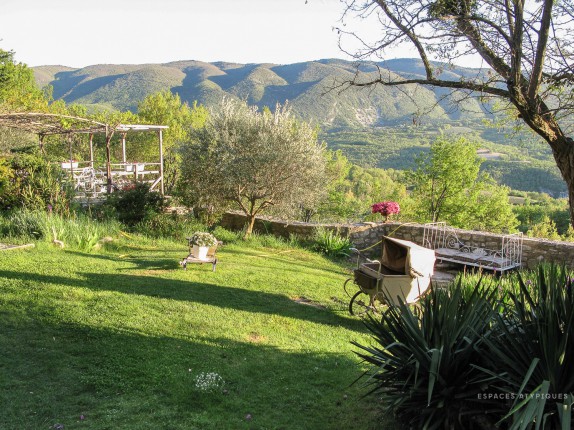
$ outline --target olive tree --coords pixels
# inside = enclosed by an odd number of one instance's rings
[[[212,109],[204,127],[191,133],[192,139],[182,147],[181,177],[179,187],[183,199],[188,205],[196,207],[214,206],[219,208],[232,207],[243,212],[248,218],[246,237],[251,234],[256,216],[272,206],[286,210],[296,207],[311,207],[321,197],[325,167],[324,145],[318,141],[316,130],[308,124],[292,117],[287,106],[277,106],[274,112],[268,110],[258,111],[256,107],[250,107],[246,103],[225,99],[216,108]]]
[[[351,36],[362,45],[352,53],[359,59],[385,55],[386,50],[406,45],[415,49],[424,67],[424,74],[401,78],[396,75],[380,73],[369,76],[359,74],[343,85],[384,85],[399,86],[409,84],[418,84],[459,90],[485,98],[495,97],[514,109],[516,118],[525,124],[547,142],[569,191],[571,224],[574,221],[574,141],[569,135],[572,131],[574,71],[574,2],[549,0],[341,0],[345,5],[345,19],[354,16],[369,19],[376,18],[381,31],[375,40],[369,40],[359,32],[349,30],[344,25],[339,29],[341,36]],[[432,59],[440,60],[450,66],[468,54],[479,55],[490,68],[483,73],[474,73],[457,80],[450,79]]]

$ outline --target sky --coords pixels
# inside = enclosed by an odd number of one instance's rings
[[[14,51],[16,60],[29,66],[60,65],[78,68],[96,64],[130,64],[163,63],[180,60],[219,61],[242,63],[266,63],[285,64],[329,58],[353,59],[339,49],[337,32],[334,27],[340,26],[345,5],[339,0],[0,0],[0,49]],[[376,40],[381,30],[375,18],[371,15],[370,19],[349,18],[345,19],[346,30],[356,30],[365,40]],[[400,50],[386,52],[384,59],[415,57],[417,52],[400,47]],[[468,58],[463,65],[474,67],[482,66],[478,58]],[[348,37],[345,42],[346,51],[355,52],[356,47]]]
[[[97,0],[0,0],[0,49],[15,51],[16,60],[30,66],[49,65],[61,65],[79,67],[96,64],[125,64],[162,63],[179,60],[224,61],[243,63],[274,63],[283,64],[327,58],[351,59],[339,50],[337,33],[333,29],[339,22],[344,7],[338,0]]]

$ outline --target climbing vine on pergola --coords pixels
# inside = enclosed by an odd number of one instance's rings
[[[90,167],[94,168],[93,138],[95,134],[104,134],[106,143],[106,163],[107,193],[112,191],[112,168],[110,144],[112,138],[116,132],[121,135],[122,143],[122,162],[126,164],[126,136],[128,132],[140,131],[157,132],[159,143],[159,178],[152,186],[160,185],[160,192],[164,194],[163,138],[162,131],[169,127],[160,125],[130,124],[119,124],[111,125],[84,118],[66,115],[31,112],[0,113],[0,127],[14,128],[36,134],[39,138],[39,145],[42,152],[44,151],[44,140],[46,136],[55,135],[68,136],[70,151],[70,167],[72,167],[73,155],[72,136],[76,134],[85,134],[89,135]]]

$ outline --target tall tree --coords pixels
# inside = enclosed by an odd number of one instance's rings
[[[190,132],[203,126],[208,116],[208,112],[206,108],[196,103],[191,107],[186,103],[182,103],[179,95],[166,90],[148,96],[138,104],[138,115],[143,122],[159,125],[165,125],[170,127],[163,132],[165,174],[165,184],[167,195],[171,193],[178,179],[178,165],[180,161],[178,150],[179,145],[188,140]]]
[[[37,87],[32,70],[22,63],[17,63],[14,58],[14,52],[10,51],[5,51],[0,49],[0,108],[4,110],[14,111],[35,110],[45,110],[48,104],[43,92]]]
[[[571,222],[574,226],[574,141],[568,135],[572,130],[574,71],[574,5],[573,1],[533,0],[341,0],[346,6],[345,16],[356,14],[362,17],[377,17],[380,24],[380,39],[372,42],[342,27],[341,34],[355,36],[363,46],[355,54],[357,58],[367,58],[375,54],[382,56],[388,48],[404,45],[415,47],[424,67],[425,77],[399,78],[395,75],[384,76],[382,72],[373,77],[359,74],[345,85],[363,86],[419,84],[460,90],[486,97],[494,97],[504,100],[515,109],[517,117],[548,143],[569,192]],[[458,80],[450,80],[430,60],[437,59],[450,64],[468,54],[478,54],[491,69],[485,73],[477,73]]]
[[[223,100],[216,110],[212,111],[203,129],[195,131],[190,142],[183,147],[180,188],[185,199],[189,205],[198,206],[230,204],[244,212],[248,219],[246,237],[251,234],[256,216],[271,206],[292,207],[311,207],[321,194],[325,169],[324,145],[318,141],[316,130],[306,123],[300,122],[292,117],[287,107],[278,105],[273,113],[267,109],[261,112],[243,102]]]
[[[497,186],[488,175],[480,172],[481,159],[476,155],[476,146],[462,138],[450,140],[441,135],[432,145],[430,152],[417,159],[417,169],[408,175],[414,187],[412,195],[418,206],[418,219],[425,221],[446,221],[455,226],[463,228],[480,228],[493,231],[513,230],[518,224],[508,199],[508,188]]]

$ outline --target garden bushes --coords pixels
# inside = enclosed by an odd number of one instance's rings
[[[574,382],[574,298],[572,279],[565,269],[549,266],[540,269],[537,274],[513,275],[509,292],[501,291],[497,279],[487,279],[473,285],[461,280],[447,290],[433,288],[416,306],[390,305],[379,320],[371,317],[365,321],[374,339],[373,345],[354,344],[359,348],[358,355],[371,366],[364,375],[372,393],[381,396],[385,410],[393,413],[410,428],[431,429],[570,429]]]

